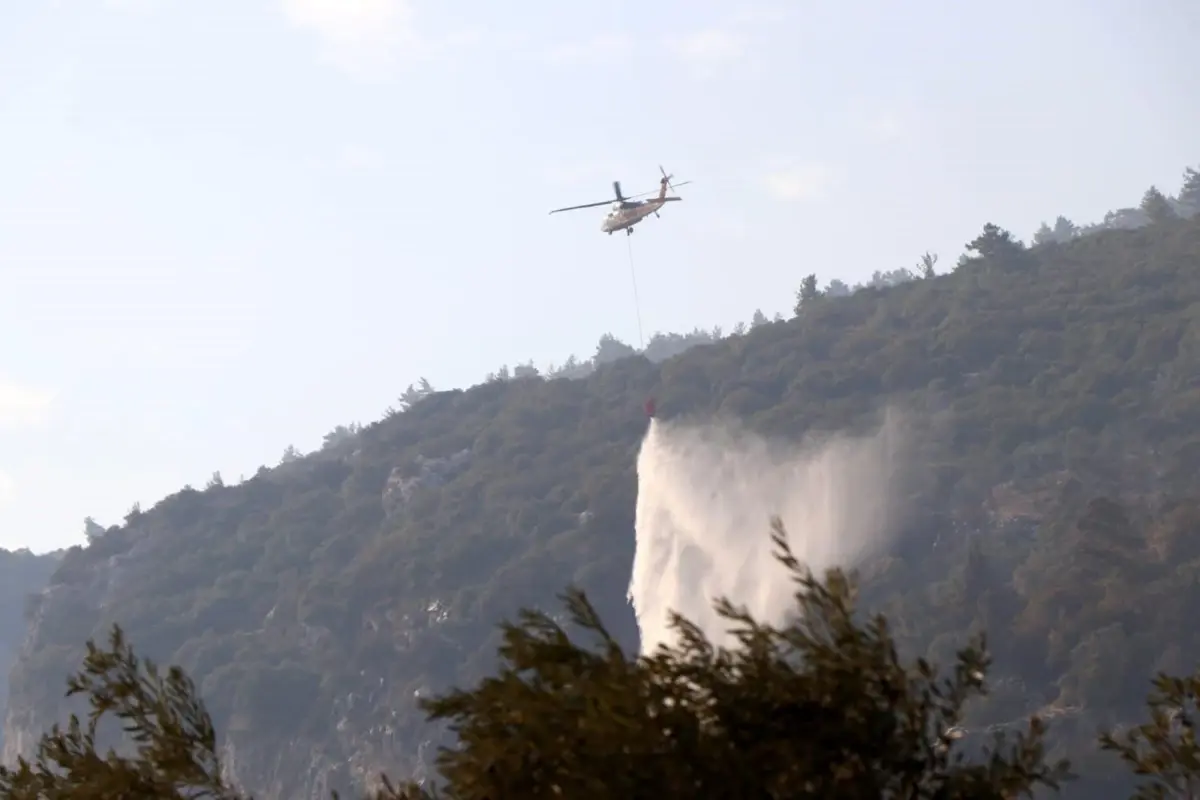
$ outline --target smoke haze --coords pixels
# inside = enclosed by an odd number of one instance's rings
[[[726,621],[717,616],[712,603],[721,596],[746,606],[758,620],[777,624],[792,606],[795,584],[775,557],[769,534],[770,517],[781,517],[795,556],[818,573],[832,565],[850,567],[885,544],[898,512],[891,488],[894,468],[898,465],[903,438],[899,418],[891,412],[871,435],[863,437],[835,436],[821,441],[776,444],[728,422],[701,424],[651,420],[637,460],[636,550],[629,592],[640,631],[642,653],[651,654],[661,643],[673,643],[668,614],[672,609],[698,625],[712,643],[730,645]]]

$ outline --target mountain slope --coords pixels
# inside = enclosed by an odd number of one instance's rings
[[[1028,251],[991,229],[956,273],[841,297],[811,296],[793,321],[770,323],[655,365],[639,356],[604,365],[583,380],[518,379],[436,394],[321,451],[260,473],[240,485],[186,489],[67,554],[34,608],[31,630],[11,679],[4,757],[27,751],[39,732],[61,717],[61,682],[86,640],[119,621],[142,652],[186,667],[202,687],[239,780],[261,797],[315,797],[369,770],[419,771],[436,736],[412,708],[420,694],[475,680],[489,669],[497,641],[493,624],[524,605],[548,605],[569,580],[587,590],[616,634],[633,647],[637,635],[624,597],[633,553],[634,455],[645,426],[640,404],[656,394],[661,414],[734,414],[761,431],[788,436],[864,425],[887,402],[909,410],[918,443],[910,485],[919,510],[890,554],[865,567],[870,600],[899,620],[907,647],[942,654],[972,625],[983,624],[1001,641],[1004,690],[979,718],[996,721],[1041,704],[1119,715],[1140,701],[1145,673],[1164,658],[1195,659],[1200,649],[1181,621],[1197,611],[1186,570],[1196,556],[1179,530],[1190,520],[1181,502],[1200,457],[1200,219],[1111,232]],[[1110,531],[1112,518],[1085,505],[1094,492],[1107,492],[1129,507],[1137,545],[1120,552],[1146,575],[1105,615],[1077,611],[1098,573],[1072,570],[1081,529]],[[1137,616],[1152,592],[1173,598],[1151,625]],[[1150,533],[1142,521],[1173,513]],[[1090,735],[1092,717],[1080,717],[1078,727]]]
[[[35,555],[26,550],[12,552],[0,549],[0,675],[5,676],[0,684],[0,716],[4,713],[7,696],[7,675],[15,659],[25,634],[25,624],[24,615],[27,597],[41,590],[58,564],[61,553],[57,552],[40,555]],[[3,746],[3,730],[0,728],[0,746]]]

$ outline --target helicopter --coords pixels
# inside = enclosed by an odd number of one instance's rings
[[[651,214],[659,217],[658,210],[668,202],[682,200],[679,196],[667,197],[667,191],[692,182],[688,181],[677,184],[671,184],[672,175],[667,174],[660,164],[659,168],[662,175],[656,197],[646,200],[636,199],[656,194],[652,191],[628,197],[622,195],[620,181],[613,181],[615,201],[603,201],[555,209],[548,213],[553,214],[565,211],[597,207],[611,203],[611,209],[602,222],[601,230],[610,235],[619,230],[625,229],[627,235],[633,234],[633,227]]]

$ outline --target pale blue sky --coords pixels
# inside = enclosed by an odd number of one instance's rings
[[[1039,221],[1063,213],[1083,224],[1137,200],[1151,182],[1174,193],[1184,165],[1200,161],[1200,73],[1194,53],[1200,5],[1188,0],[1013,0],[1001,4],[946,0],[792,2],[483,0],[12,0],[0,4],[0,546],[45,550],[79,541],[84,515],[115,523],[135,500],[146,505],[219,469],[229,481],[276,460],[288,443],[309,450],[337,423],[374,420],[410,382],[425,375],[439,388],[470,385],[501,364],[588,356],[602,332],[637,340],[623,238],[600,234],[601,209],[548,217],[551,207],[607,198],[614,177],[630,192],[654,188],[658,162],[694,184],[681,190],[686,199],[633,236],[647,331],[722,325],[786,309],[803,274],[860,281],[874,270],[911,265],[928,248],[948,267],[988,219],[1028,238]]]

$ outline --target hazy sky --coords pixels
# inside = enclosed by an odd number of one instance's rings
[[[547,217],[551,207],[606,199],[616,177],[629,193],[654,188],[659,162],[685,180],[684,201],[643,225],[632,239],[646,331],[723,325],[788,308],[803,274],[854,281],[935,250],[947,269],[988,219],[1027,239],[1040,220],[1062,213],[1083,224],[1136,201],[1151,183],[1174,193],[1184,165],[1200,162],[1200,74],[1194,54],[1200,5],[1188,0],[1015,0],[1001,4],[945,0],[801,2],[483,0],[15,0],[0,3],[0,546],[44,550],[79,541],[86,514],[107,524],[219,469],[229,481],[276,460],[289,443],[307,451],[338,423],[372,421],[419,375],[441,388],[470,385],[501,364],[589,356],[602,332],[637,341],[624,237],[600,234],[601,209]]]

